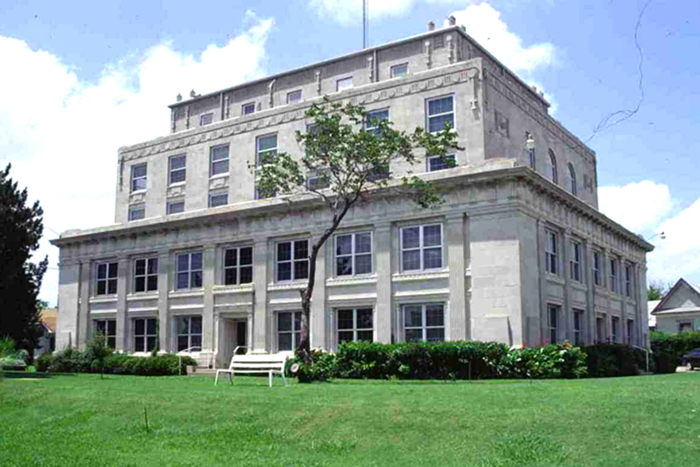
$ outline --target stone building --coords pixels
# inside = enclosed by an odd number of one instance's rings
[[[497,340],[512,345],[534,345],[555,341],[589,342],[610,338],[645,346],[647,327],[645,255],[653,246],[597,211],[596,154],[548,114],[548,102],[457,26],[453,25],[223,90],[178,101],[171,106],[171,135],[118,150],[115,225],[65,233],[52,243],[60,248],[59,324],[57,346],[82,345],[94,330],[105,332],[118,350],[148,352],[159,340],[160,349],[170,352],[192,349],[202,365],[224,365],[238,344],[256,351],[292,350],[299,337],[300,288],[307,282],[309,239],[321,234],[328,221],[316,202],[305,197],[257,199],[253,165],[268,150],[302,154],[294,134],[307,129],[306,108],[322,99],[360,104],[408,132],[421,125],[433,131],[453,123],[463,149],[455,153],[455,168],[426,155],[423,177],[445,187],[445,204],[427,212],[401,199],[378,199],[353,210],[319,256],[311,323],[311,346],[334,350],[341,341],[352,339],[398,342],[409,340]],[[398,177],[409,168],[399,163],[390,169]]]

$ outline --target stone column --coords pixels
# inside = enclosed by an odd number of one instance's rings
[[[127,295],[129,288],[130,281],[129,266],[129,258],[125,256],[118,257],[117,304],[116,333],[116,346],[117,350],[126,351],[130,351],[129,340],[129,325],[127,313]]]
[[[393,311],[392,300],[392,264],[391,260],[392,240],[391,223],[388,222],[375,225],[374,237],[376,273],[377,277],[376,292],[377,296],[376,300],[375,321],[376,330],[375,337],[377,342],[386,343],[392,343],[392,315]]]
[[[310,326],[310,344],[312,348],[317,348],[330,349],[330,331],[327,327],[328,322],[326,314],[326,252],[328,248],[332,248],[333,237],[330,237],[319,251],[316,260],[316,277],[312,299],[311,307]],[[311,242],[317,240],[324,232],[313,232]]]
[[[584,342],[589,345],[595,342],[595,305],[594,301],[595,295],[595,287],[593,273],[593,250],[592,246],[588,240],[584,240],[583,245],[583,272],[587,289],[586,297],[587,301],[584,319],[585,325],[584,338]]]
[[[73,345],[79,347],[83,347],[87,341],[90,331],[90,323],[89,319],[90,309],[91,286],[92,274],[91,275],[92,264],[90,260],[80,262],[79,266],[80,270],[80,283],[78,304],[77,325],[77,331],[73,337]]]
[[[446,228],[447,261],[449,269],[449,340],[463,340],[467,338],[467,324],[468,320],[466,307],[465,252],[465,213],[457,213],[447,217]]]
[[[268,273],[268,241],[266,237],[255,241],[253,258],[254,262],[253,274],[254,284],[254,291],[252,347],[251,351],[259,351],[263,352],[268,349],[267,340],[267,295]]]
[[[638,267],[637,281],[637,292],[638,310],[640,310],[635,325],[638,335],[638,340],[640,345],[649,348],[650,343],[649,339],[648,316],[647,299],[646,290],[647,284],[646,271],[647,269],[646,262],[641,262]]]
[[[215,284],[216,262],[216,248],[212,245],[208,245],[204,247],[203,258],[203,304],[204,306],[202,314],[202,351],[215,353],[214,342],[214,335],[215,331],[214,322],[214,303],[213,288]]]
[[[539,329],[540,335],[537,344],[544,345],[547,335],[547,326],[548,322],[547,311],[546,292],[547,288],[546,275],[545,253],[546,249],[546,235],[545,222],[540,218],[537,223],[538,264],[539,290],[540,318]]]
[[[563,264],[561,270],[563,274],[563,278],[565,283],[564,288],[564,302],[562,308],[562,313],[561,320],[563,329],[558,331],[558,340],[563,339],[573,343],[573,311],[571,305],[571,267],[570,260],[572,253],[571,238],[571,231],[568,229],[563,232],[561,249]]]
[[[160,351],[166,353],[171,351],[172,343],[170,339],[172,324],[169,319],[169,309],[168,300],[170,288],[170,255],[169,251],[164,251],[159,253],[158,260],[158,308],[159,330],[159,339]]]

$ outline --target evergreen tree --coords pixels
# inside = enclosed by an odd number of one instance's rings
[[[10,337],[16,342],[18,347],[32,353],[42,332],[40,321],[40,308],[37,298],[43,277],[48,265],[48,257],[37,264],[30,262],[31,253],[38,249],[43,230],[43,211],[37,200],[31,207],[27,205],[27,190],[18,190],[18,184],[9,177],[11,163],[4,170],[0,170],[0,337]]]

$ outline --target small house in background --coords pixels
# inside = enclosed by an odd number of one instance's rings
[[[655,330],[670,333],[676,333],[687,331],[700,330],[700,288],[693,285],[681,278],[669,291],[654,307],[649,309],[650,313],[650,330],[652,323],[652,317],[655,318]],[[654,302],[649,302],[650,306]]]
[[[46,352],[53,352],[55,349],[55,333],[58,315],[58,308],[44,308],[41,313],[40,322],[43,328],[44,332],[43,336],[39,340],[36,348],[34,352],[34,356],[37,357]]]

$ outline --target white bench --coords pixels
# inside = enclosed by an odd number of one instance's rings
[[[267,373],[269,376],[269,386],[272,387],[273,379],[273,374],[277,373],[281,375],[286,386],[288,386],[284,373],[285,369],[285,365],[288,358],[288,354],[259,354],[237,355],[234,353],[228,369],[218,369],[216,373],[215,385],[217,385],[219,376],[222,372],[229,375],[229,380],[232,385],[235,373],[255,373],[260,374]]]

